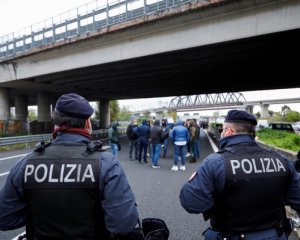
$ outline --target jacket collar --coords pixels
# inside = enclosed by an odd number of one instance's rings
[[[69,142],[82,144],[86,144],[90,143],[90,140],[87,138],[83,136],[78,134],[62,133],[60,133],[62,132],[58,133],[56,139],[53,140],[52,143],[58,143]]]
[[[222,138],[220,141],[220,148],[223,149],[226,147],[233,145],[234,145],[242,143],[251,143],[255,142],[255,139],[249,134],[239,134],[235,135]]]

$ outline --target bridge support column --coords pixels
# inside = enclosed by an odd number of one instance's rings
[[[261,104],[261,118],[268,118],[269,117],[269,113],[268,110],[269,104]]]
[[[10,94],[9,89],[4,88],[0,88],[0,120],[9,120],[10,116],[10,102],[9,104]]]
[[[16,111],[15,112],[15,119],[18,120],[25,122],[27,121],[28,111],[28,100],[26,96],[24,95],[16,95],[14,98]]]
[[[39,92],[37,97],[38,109],[38,116],[37,118],[38,122],[50,122],[51,118],[50,109],[50,104],[51,100],[49,95],[48,93],[40,92]]]
[[[100,114],[100,127],[101,129],[105,129],[109,127],[110,123],[110,113],[109,104],[109,100],[105,99],[100,99],[100,106],[99,110]]]
[[[245,109],[245,111],[249,112],[247,113],[253,114],[253,106],[251,105],[247,105]]]

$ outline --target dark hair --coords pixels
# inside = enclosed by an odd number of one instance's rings
[[[234,126],[233,127],[237,134],[242,133],[246,133],[250,134],[255,135],[255,126],[249,123],[230,123]]]
[[[58,112],[54,111],[52,115],[52,120],[55,125],[60,126],[66,125],[67,126],[73,128],[85,128],[86,123],[86,119],[82,118],[77,118],[66,116],[61,116]]]

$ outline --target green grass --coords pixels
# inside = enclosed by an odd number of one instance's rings
[[[297,152],[300,150],[300,136],[294,133],[290,133],[283,131],[274,130],[270,129],[263,129],[261,130],[256,132],[256,134],[259,138],[259,140],[270,145],[281,148]]]

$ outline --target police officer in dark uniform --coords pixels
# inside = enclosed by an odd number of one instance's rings
[[[63,95],[58,99],[53,116],[55,128],[51,145],[41,145],[36,150],[19,161],[11,170],[4,187],[0,193],[0,230],[10,230],[26,226],[27,239],[40,239],[44,240],[73,239],[109,239],[113,236],[117,238],[128,235],[136,226],[138,219],[138,214],[135,199],[119,161],[111,153],[102,151],[100,142],[91,142],[91,126],[90,117],[94,111],[86,99],[74,93]]]
[[[300,211],[300,187],[299,176],[295,169],[294,164],[284,157],[273,151],[267,150],[259,146],[255,140],[255,126],[257,122],[253,116],[245,111],[232,110],[229,111],[224,123],[220,143],[221,149],[219,152],[209,155],[202,163],[191,177],[189,181],[183,185],[180,194],[180,201],[183,208],[190,213],[203,213],[205,221],[210,219],[211,227],[204,232],[205,240],[219,239],[236,240],[244,239],[249,240],[274,239],[287,239],[288,226],[286,220],[285,205],[289,205],[298,212]]]

